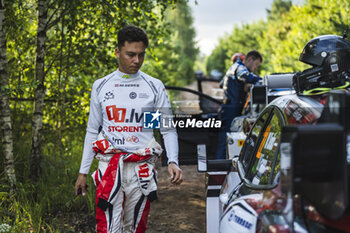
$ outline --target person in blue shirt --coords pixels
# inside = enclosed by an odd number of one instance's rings
[[[257,50],[253,50],[248,52],[243,61],[241,59],[242,56],[237,56],[236,60],[228,70],[223,80],[224,98],[220,113],[221,115],[222,126],[219,132],[218,139],[218,144],[216,154],[216,159],[226,159],[226,133],[229,132],[231,123],[234,118],[241,115],[242,109],[246,99],[246,94],[249,90],[252,84],[258,83],[261,79],[260,77],[253,73],[259,66],[263,60],[261,55]]]

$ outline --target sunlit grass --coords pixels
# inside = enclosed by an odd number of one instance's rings
[[[1,178],[0,195],[0,232],[9,232],[13,233],[22,232],[76,232],[76,228],[82,220],[78,216],[90,217],[88,219],[94,219],[95,197],[95,191],[92,179],[88,179],[89,190],[87,195],[76,197],[74,194],[74,186],[79,170],[82,153],[82,135],[79,139],[75,138],[70,139],[66,146],[69,149],[57,149],[54,142],[45,142],[43,149],[43,158],[41,163],[42,171],[42,175],[38,182],[34,183],[29,179],[29,159],[30,143],[24,141],[20,147],[16,146],[15,154],[17,155],[16,171],[18,171],[18,182],[14,190],[11,191],[4,178]],[[96,166],[95,162],[92,167],[91,172]],[[85,224],[94,225],[94,222]],[[52,156],[55,152],[56,156]]]

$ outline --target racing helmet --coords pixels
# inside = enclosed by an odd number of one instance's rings
[[[324,35],[311,39],[305,46],[301,54],[300,55],[299,60],[307,64],[314,66],[319,66],[326,65],[325,62],[336,64],[334,63],[348,63],[349,67],[350,49],[350,41],[348,41],[344,38],[339,36],[333,35]]]
[[[231,58],[232,63],[235,63],[238,57],[241,61],[244,61],[245,57],[246,56],[242,53],[235,53]]]
[[[298,92],[305,91],[317,88],[331,88],[348,86],[350,79],[350,41],[349,41],[342,37],[334,35],[324,35],[311,39],[305,46],[300,56],[299,60],[314,67],[297,73],[293,79],[293,84]]]

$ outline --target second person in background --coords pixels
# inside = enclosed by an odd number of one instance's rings
[[[245,102],[246,94],[249,90],[252,84],[258,83],[261,79],[260,77],[253,73],[259,66],[262,63],[263,59],[260,53],[256,50],[252,50],[248,52],[243,61],[241,59],[243,56],[238,55],[231,66],[228,70],[223,80],[224,98],[220,113],[221,116],[222,126],[219,132],[218,139],[218,144],[216,154],[216,159],[226,159],[226,133],[229,132],[231,123],[233,119],[241,114],[243,106]]]

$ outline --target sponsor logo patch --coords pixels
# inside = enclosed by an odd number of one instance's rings
[[[138,95],[134,92],[131,92],[129,95],[130,99],[135,99],[137,96]]]
[[[138,87],[141,85],[137,84],[133,84],[132,83],[128,84],[130,83],[126,84],[124,83],[120,84],[118,83],[113,86],[118,87]]]
[[[127,138],[127,142],[138,143],[139,142],[139,138],[133,135],[133,136]]]
[[[111,99],[114,99],[114,93],[111,91],[110,91],[106,93],[104,97],[104,101],[103,99],[104,102]]]
[[[142,126],[109,126],[108,128],[108,132],[142,132]]]
[[[150,96],[146,93],[139,93],[139,98],[149,98]]]
[[[139,166],[139,172],[138,170],[139,177],[148,177],[149,175],[149,169],[147,164],[142,164],[144,165]]]
[[[142,119],[142,113],[137,113],[135,109],[131,109],[130,113],[128,113],[128,118],[127,115],[127,109],[125,108],[117,108],[116,105],[109,105],[111,106],[106,106],[106,111],[108,119],[108,120],[113,121],[117,123],[132,123],[134,122],[139,123]]]
[[[154,172],[151,166],[146,163],[145,163],[141,165],[140,164],[137,168],[136,166],[136,173],[137,171],[140,186],[142,189],[147,190],[149,186],[151,180],[153,176],[153,172]]]
[[[112,137],[112,141],[113,140],[115,144],[120,145],[124,145],[125,143],[125,138],[124,137],[122,138],[116,138]]]

